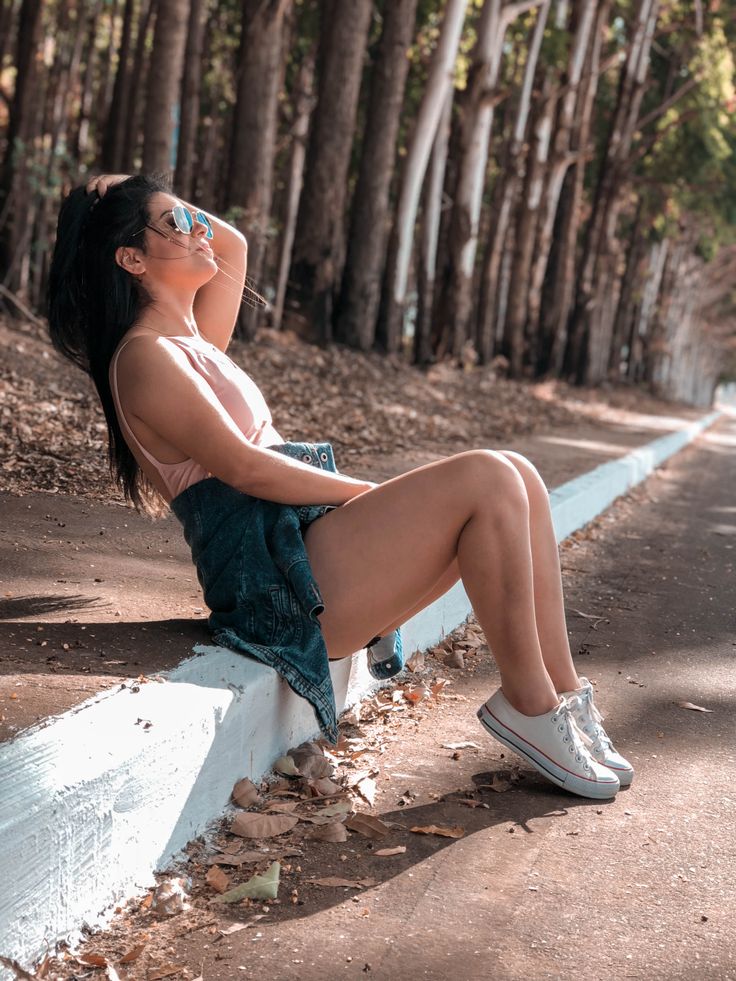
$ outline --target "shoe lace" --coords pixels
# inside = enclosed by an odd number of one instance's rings
[[[573,695],[567,698],[568,707],[573,714],[577,727],[581,732],[586,743],[593,751],[604,751],[612,748],[611,741],[602,725],[603,717],[592,700],[591,693],[589,690],[582,693]]]
[[[563,742],[568,743],[570,752],[575,753],[575,757],[578,762],[582,763],[585,770],[590,770],[590,752],[585,743],[585,735],[576,724],[571,707],[571,699],[564,699],[558,710],[552,717],[552,722],[557,725],[559,731],[563,733]]]

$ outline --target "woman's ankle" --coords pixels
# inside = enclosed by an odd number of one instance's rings
[[[578,676],[574,675],[572,678],[568,677],[556,680],[554,686],[557,693],[562,694],[566,692],[571,692],[580,691],[582,687]]]
[[[527,716],[539,716],[547,714],[557,707],[560,700],[559,695],[552,688],[533,691],[527,689],[515,690],[510,686],[502,684],[501,689],[507,701],[518,712]]]

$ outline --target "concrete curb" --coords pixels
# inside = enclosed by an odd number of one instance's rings
[[[0,892],[0,954],[28,965],[60,939],[76,942],[81,925],[100,926],[108,919],[116,903],[154,883],[153,870],[162,867],[226,808],[235,779],[248,775],[256,781],[288,747],[314,735],[316,726],[311,706],[294,695],[272,670],[221,647],[198,645],[190,658],[168,673],[142,684],[134,681],[90,699],[75,709],[26,731],[0,749],[0,874],[7,887]],[[714,412],[680,430],[595,469],[551,491],[550,497],[558,542],[580,528],[716,421],[720,413]],[[467,617],[471,606],[461,583],[402,627],[406,652],[433,646]],[[331,665],[339,710],[364,697],[374,684],[361,655]],[[13,976],[0,968],[1,981]]]

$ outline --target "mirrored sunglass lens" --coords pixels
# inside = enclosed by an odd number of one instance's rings
[[[189,210],[181,206],[177,206],[171,211],[177,228],[183,233],[188,234],[191,232],[193,225],[193,220]]]
[[[205,213],[201,211],[197,211],[195,215],[196,220],[200,223],[205,225],[207,229],[206,237],[209,239],[213,238],[213,230],[210,222],[208,218]]]

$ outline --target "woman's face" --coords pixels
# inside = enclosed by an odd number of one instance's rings
[[[156,285],[168,285],[183,289],[197,289],[212,278],[218,270],[211,242],[207,237],[207,226],[195,220],[191,233],[187,234],[178,230],[171,209],[184,203],[170,194],[156,192],[148,202],[149,219],[145,232],[145,251],[130,249],[136,256],[132,266],[123,262],[123,267],[139,277],[144,286],[155,291]]]

